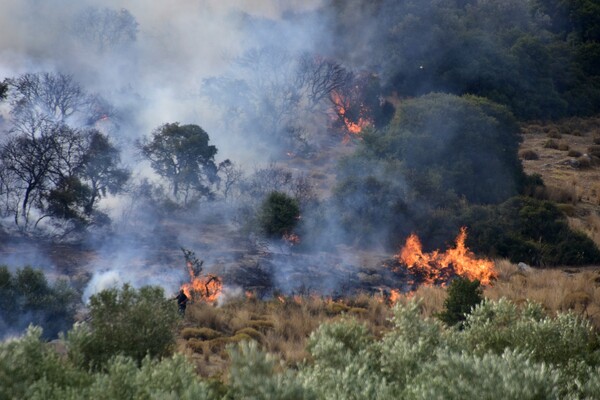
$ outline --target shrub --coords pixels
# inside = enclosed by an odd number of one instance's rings
[[[133,289],[128,285],[124,285],[122,289],[108,289],[90,297],[89,313],[91,318],[89,324],[80,326],[69,333],[69,342],[74,354],[77,358],[76,362],[96,369],[103,368],[110,358],[117,355],[129,356],[139,363],[147,355],[154,357],[162,357],[170,355],[175,343],[174,329],[178,319],[175,301],[165,299],[162,288],[146,286],[138,290]]]
[[[545,148],[554,149],[558,149],[559,147],[558,142],[552,139],[546,140],[543,146]]]
[[[533,150],[529,149],[527,150],[523,150],[519,152],[519,156],[521,159],[528,160],[535,160],[539,159],[539,157],[538,153]]]
[[[59,332],[65,332],[72,326],[77,305],[79,304],[79,295],[68,284],[65,280],[57,280],[53,285],[49,284],[43,272],[29,267],[18,270],[12,275],[6,266],[0,266],[0,339],[6,334],[19,334],[30,324],[42,326],[45,338],[53,338],[58,336]]]
[[[560,142],[558,145],[558,150],[563,151],[567,151],[571,148],[570,147],[567,143],[563,142]]]
[[[600,145],[600,136],[597,136],[593,138],[593,143],[596,145]]]
[[[579,157],[583,154],[580,151],[572,149],[571,148],[568,152],[568,156],[571,157]]]
[[[281,238],[284,234],[292,232],[298,221],[300,213],[298,202],[293,198],[281,192],[274,191],[270,193],[266,200],[263,203],[259,211],[259,223],[264,233],[268,236]]]
[[[470,313],[473,307],[477,305],[483,300],[482,289],[478,280],[470,281],[468,278],[458,277],[453,279],[448,288],[448,296],[444,303],[444,310],[440,313],[439,317],[446,325],[451,326],[461,324],[466,319],[466,315]]]
[[[561,139],[562,137],[562,136],[559,131],[555,128],[553,129],[552,129],[547,133],[547,137],[549,138],[556,139]]]
[[[600,157],[600,145],[593,145],[588,147],[588,153],[590,156],[599,157]]]
[[[212,329],[203,327],[201,328],[194,328],[188,327],[190,328],[184,328],[181,332],[182,337],[187,340],[187,339],[194,338],[204,340],[210,340],[222,336],[221,333]]]
[[[558,314],[556,318],[549,318],[540,304],[528,302],[524,307],[519,308],[513,303],[505,299],[494,302],[486,300],[476,307],[471,314],[467,316],[463,331],[459,337],[462,348],[470,349],[477,354],[484,354],[490,351],[500,356],[507,348],[529,353],[532,361],[554,364],[567,365],[572,360],[582,360],[594,366],[600,365],[600,354],[598,337],[591,323],[571,313],[565,314]]]
[[[590,168],[592,164],[592,158],[586,155],[582,155],[584,156],[580,156],[577,160],[579,165],[579,168],[584,169]]]

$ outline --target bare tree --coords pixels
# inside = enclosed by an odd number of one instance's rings
[[[72,29],[74,33],[79,39],[85,43],[93,46],[97,51],[102,52],[128,45],[136,41],[138,28],[138,24],[134,16],[126,9],[115,10],[108,8],[88,7],[77,15],[72,25]]]
[[[11,117],[12,131],[23,133],[33,136],[40,135],[44,130],[51,129],[52,125],[69,123],[78,126],[90,125],[112,110],[106,101],[96,95],[88,95],[72,76],[60,73],[28,73],[16,78],[7,80],[9,91],[8,97],[11,107]]]
[[[218,182],[218,186],[222,193],[224,198],[227,200],[232,193],[234,187],[239,184],[243,175],[242,169],[238,167],[232,162],[228,159],[218,164],[218,175],[220,176],[220,180]]]
[[[332,60],[316,55],[305,54],[300,57],[298,68],[298,84],[306,89],[308,98],[310,102],[310,107],[313,108],[322,101],[329,98],[331,93],[339,90],[353,80],[353,73],[344,68],[342,65]]]

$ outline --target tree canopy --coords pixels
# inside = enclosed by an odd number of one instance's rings
[[[143,156],[149,161],[151,166],[157,174],[167,180],[171,186],[173,197],[186,203],[194,196],[207,197],[213,196],[211,186],[218,180],[217,167],[213,161],[218,149],[213,145],[209,145],[209,136],[199,125],[181,125],[177,122],[164,124],[153,131],[150,138],[145,138],[139,142],[139,147]]]

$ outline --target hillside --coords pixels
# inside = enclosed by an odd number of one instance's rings
[[[520,154],[525,172],[529,174],[540,174],[546,186],[544,192],[536,195],[561,204],[561,210],[568,214],[570,226],[584,232],[598,244],[600,244],[600,165],[597,146],[600,141],[600,118],[575,118],[554,122],[525,124],[522,129],[523,140],[520,146]]]

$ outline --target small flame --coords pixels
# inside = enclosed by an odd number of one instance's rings
[[[348,143],[351,139],[352,135],[359,136],[363,128],[364,128],[370,124],[370,121],[365,117],[361,115],[358,116],[358,120],[354,121],[351,120],[348,115],[348,110],[350,106],[345,98],[337,91],[333,91],[331,94],[331,101],[333,102],[335,113],[342,122],[347,132],[343,139],[343,143]],[[363,112],[359,113],[363,115]]]
[[[297,245],[301,242],[300,238],[297,234],[291,233],[284,233],[282,239],[286,242],[291,246]]]
[[[423,252],[421,243],[417,235],[411,234],[406,241],[404,246],[396,258],[423,279],[423,284],[427,285],[440,284],[444,286],[453,275],[461,276],[472,280],[478,279],[483,285],[488,285],[496,277],[496,273],[494,269],[494,263],[490,260],[476,258],[474,254],[466,247],[465,243],[467,236],[466,227],[462,227],[459,234],[456,239],[454,248],[450,248],[446,252],[442,253],[438,250],[428,253]]]

